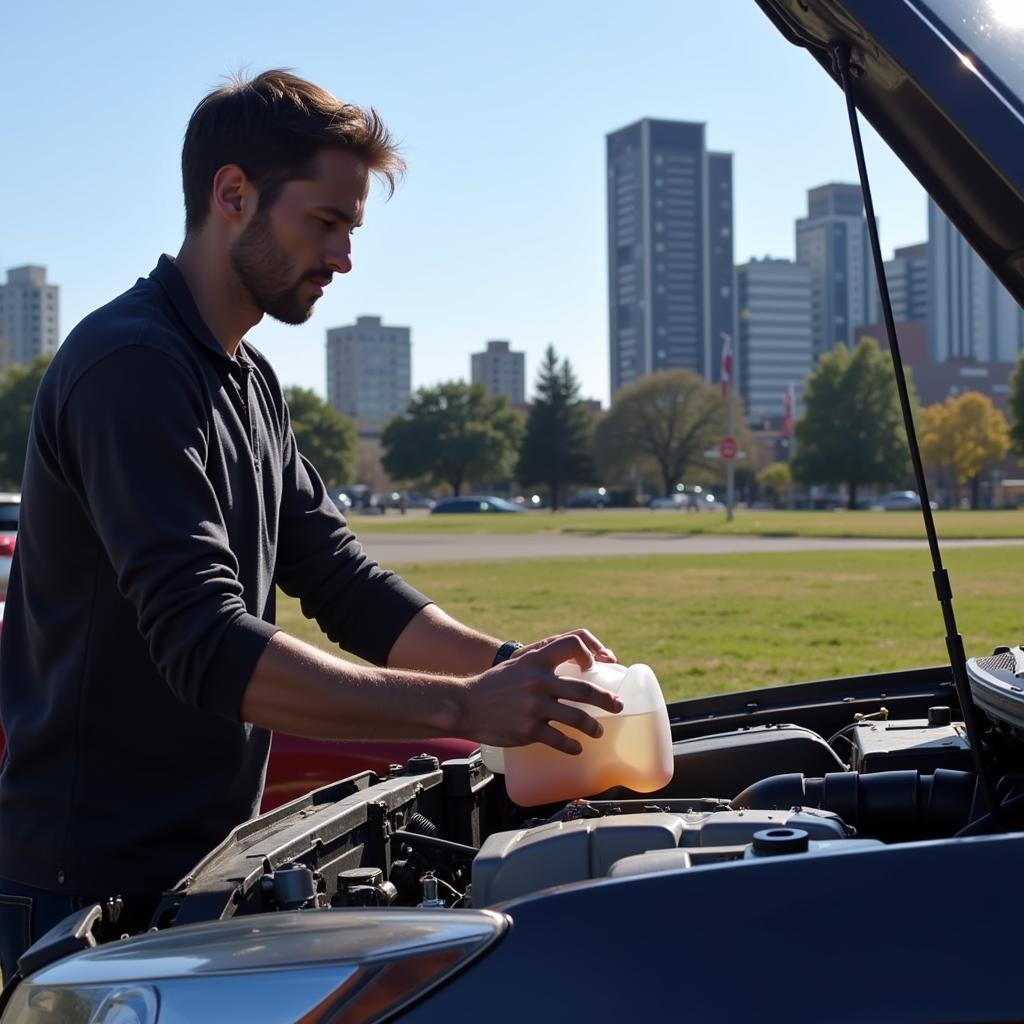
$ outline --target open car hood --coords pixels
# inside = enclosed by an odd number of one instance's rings
[[[755,0],[788,41],[806,48],[839,83],[832,66],[831,45],[848,44],[854,69],[853,94],[857,108],[924,187],[1015,298],[1024,306],[1024,23],[1007,0]]]

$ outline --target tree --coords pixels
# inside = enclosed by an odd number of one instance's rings
[[[1017,367],[1010,379],[1011,391],[1009,404],[1011,416],[1010,436],[1014,450],[1020,459],[1024,462],[1024,352],[1018,360]]]
[[[40,382],[51,360],[52,355],[40,355],[27,365],[13,365],[0,376],[0,485],[17,491],[21,488],[28,437],[34,403]]]
[[[567,358],[559,365],[554,347],[548,346],[537,381],[535,398],[527,419],[524,438],[515,472],[516,478],[524,484],[545,484],[550,491],[552,512],[558,508],[567,485],[592,481],[594,471],[590,453],[592,420],[579,396],[579,383]]]
[[[727,429],[727,408],[719,390],[688,370],[668,370],[646,376],[620,391],[612,408],[597,425],[594,443],[595,459],[606,476],[622,478],[632,465],[653,469],[660,478],[664,495],[669,495],[688,472],[696,469],[711,470],[713,461],[704,455],[705,450],[716,448]]]
[[[388,422],[382,434],[383,466],[393,478],[427,485],[449,484],[456,497],[468,480],[510,475],[522,433],[522,415],[511,408],[504,396],[488,396],[482,385],[453,381],[417,391],[405,413]]]
[[[806,383],[804,393],[805,415],[796,425],[796,453],[793,463],[794,477],[805,484],[847,485],[850,507],[856,508],[857,489],[862,485],[891,485],[901,482],[909,472],[909,455],[897,390],[889,360],[873,338],[863,338],[851,352],[841,343],[822,357]]]
[[[353,422],[322,400],[313,390],[292,386],[284,388],[284,396],[288,404],[291,422],[299,451],[310,461],[324,480],[330,485],[337,485],[351,480],[355,467],[357,452],[357,438]]]
[[[762,488],[774,495],[777,504],[783,499],[792,482],[792,474],[788,462],[775,462],[764,467],[757,475],[757,481]]]
[[[1010,430],[1004,417],[989,397],[972,390],[925,408],[921,433],[921,448],[924,461],[946,472],[953,483],[955,502],[959,500],[958,487],[966,483],[971,484],[971,508],[978,508],[980,475],[986,467],[1006,455],[1010,447]]]

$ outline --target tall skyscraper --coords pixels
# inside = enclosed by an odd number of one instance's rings
[[[918,321],[927,320],[929,315],[929,265],[928,242],[896,249],[893,258],[885,263],[886,276],[894,317],[897,322],[911,320]]]
[[[862,193],[859,185],[832,183],[808,190],[808,215],[796,221],[796,258],[811,269],[813,333],[815,359],[841,341],[852,347],[857,326],[878,320],[877,286],[871,260]]]
[[[369,434],[378,432],[389,419],[405,411],[410,399],[411,387],[411,353],[410,328],[385,326],[379,316],[357,317],[355,324],[327,330],[326,354],[328,403],[342,413],[353,418],[360,433]]]
[[[732,223],[732,154],[707,152],[703,123],[644,119],[607,135],[607,193],[611,393],[615,393],[644,374],[672,368],[686,368],[717,382],[723,333],[735,336],[735,308]]]
[[[487,342],[485,351],[471,354],[471,382],[483,384],[490,395],[505,395],[511,404],[520,406],[525,404],[525,353],[510,351],[510,342],[506,341],[493,340]]]
[[[60,341],[59,326],[59,286],[47,283],[46,267],[31,265],[8,269],[6,284],[0,284],[0,370],[10,365],[27,363],[37,356],[56,352]]]
[[[935,203],[929,198],[928,209],[930,268],[929,346],[932,359],[938,362],[954,359],[972,359],[981,362],[1015,362],[1024,347],[1024,318],[1021,308]]]
[[[786,390],[793,385],[798,407],[805,380],[813,368],[812,324],[812,275],[809,266],[788,260],[766,258],[762,260],[754,259],[736,268],[738,310],[740,390],[750,419],[783,415]]]

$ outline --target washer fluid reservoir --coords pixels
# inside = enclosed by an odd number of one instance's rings
[[[557,675],[585,679],[620,695],[624,709],[615,715],[592,706],[565,702],[581,708],[601,722],[604,732],[600,738],[592,738],[558,722],[553,726],[581,743],[582,753],[573,756],[539,743],[510,748],[481,747],[485,764],[493,771],[504,772],[507,792],[513,801],[523,807],[569,800],[598,793],[615,786],[623,786],[643,794],[664,787],[674,775],[671,733],[664,697],[653,671],[645,664],[626,666],[596,662],[585,674],[572,661],[558,667]]]

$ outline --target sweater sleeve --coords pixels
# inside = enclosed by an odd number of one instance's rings
[[[384,569],[364,551],[345,519],[332,502],[317,472],[298,450],[285,407],[282,498],[276,579],[284,592],[300,599],[303,614],[315,620],[333,642],[374,664],[384,665],[392,646],[411,619],[431,601],[391,571]]]
[[[169,355],[144,346],[125,346],[93,365],[75,384],[58,416],[59,457],[113,568],[120,592],[136,607],[139,627],[157,669],[175,695],[187,705],[238,720],[243,694],[258,660],[276,629],[246,609],[237,558],[232,551],[220,505],[205,471],[210,425],[201,384],[189,370]]]

